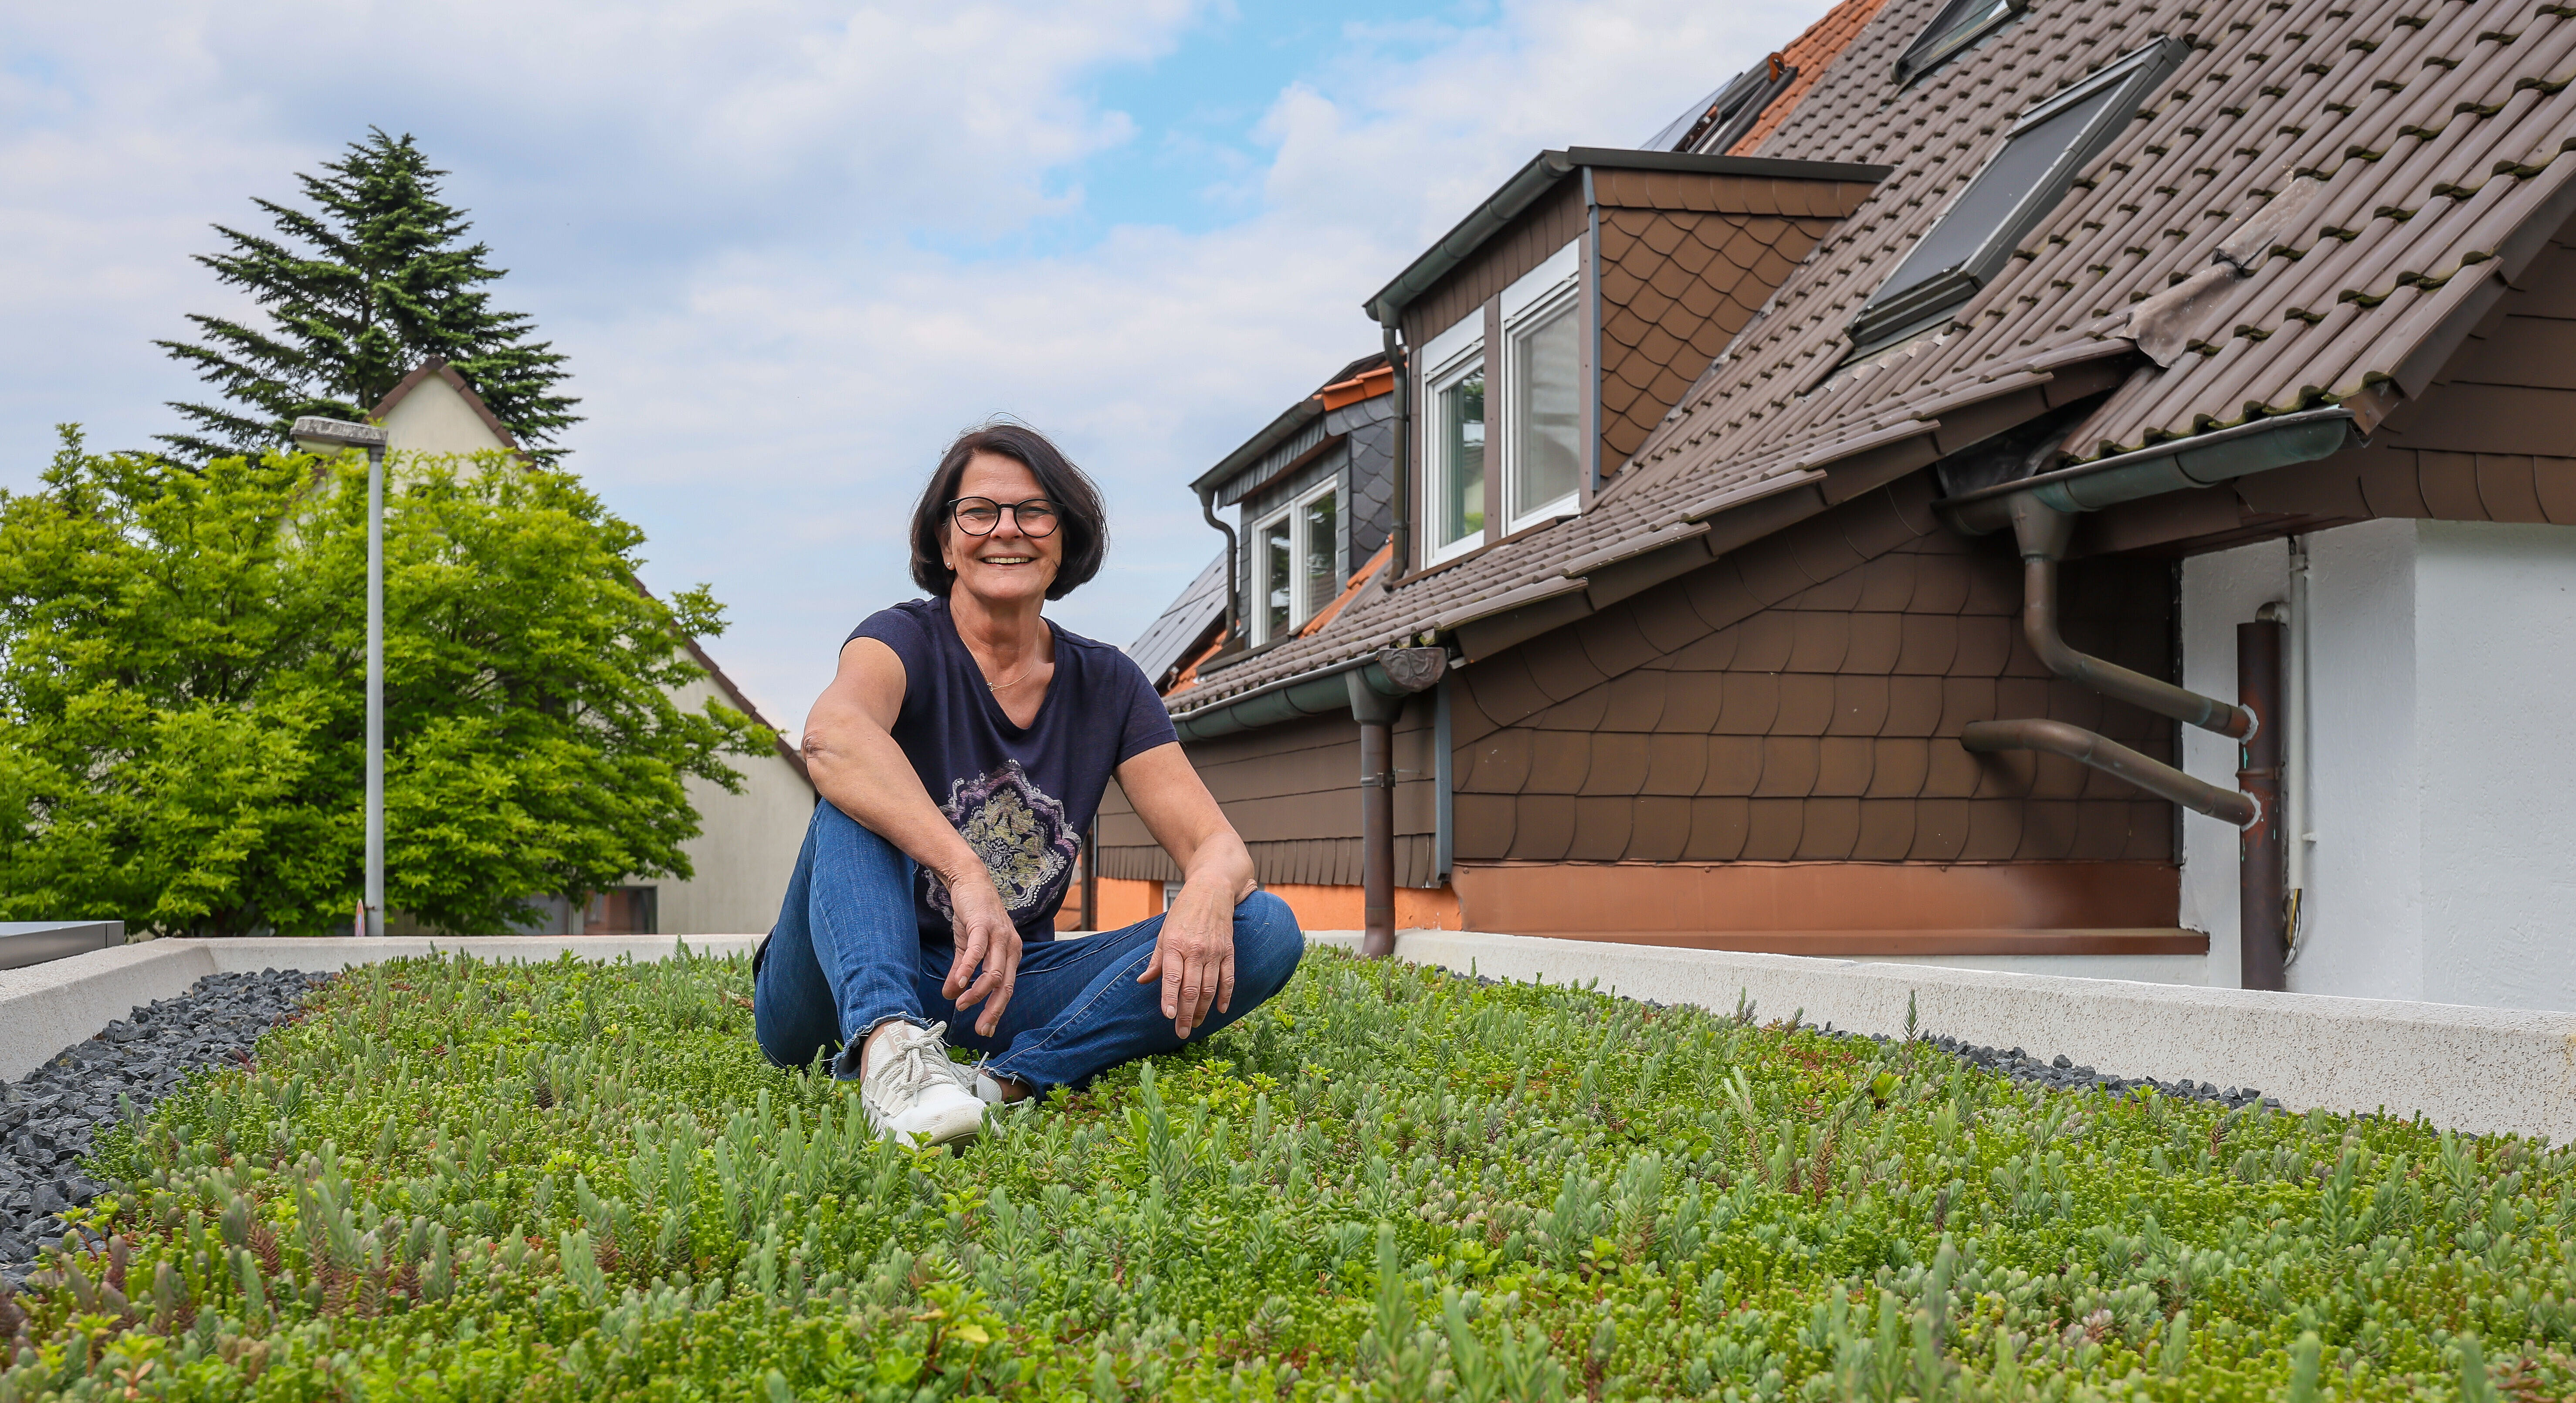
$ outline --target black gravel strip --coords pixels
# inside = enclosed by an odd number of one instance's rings
[[[2015,1082],[2065,1090],[2099,1088],[2117,1093],[2150,1087],[2162,1096],[2212,1101],[2235,1109],[2261,1101],[2278,1110],[2280,1103],[2252,1088],[2229,1087],[2222,1089],[2211,1083],[2185,1080],[2169,1082],[2149,1077],[2123,1078],[2074,1063],[2064,1054],[2043,1062],[2017,1047],[2006,1050],[1968,1044],[1950,1036],[1931,1036],[1923,1041],[1979,1068],[2005,1076]]]
[[[259,1036],[297,1013],[307,993],[331,976],[270,969],[257,974],[217,974],[204,977],[183,996],[136,1008],[91,1038],[71,1046],[15,1084],[0,1083],[0,1288],[18,1288],[39,1252],[65,1233],[61,1213],[104,1192],[108,1187],[79,1173],[78,1164],[91,1150],[94,1131],[126,1115],[139,1116],[196,1070],[222,1062],[242,1062]]]

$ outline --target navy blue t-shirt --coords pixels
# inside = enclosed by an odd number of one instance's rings
[[[944,598],[903,602],[866,618],[848,637],[877,639],[893,650],[905,667],[907,689],[891,735],[911,761],[930,797],[983,860],[1025,943],[1053,940],[1053,918],[1064,900],[1084,833],[1117,766],[1136,754],[1178,739],[1169,715],[1139,666],[1114,647],[1047,625],[1053,634],[1055,670],[1039,710],[1026,729],[1010,721],[960,638]],[[916,869],[916,914],[924,942],[944,945],[954,938],[948,891],[927,869]]]

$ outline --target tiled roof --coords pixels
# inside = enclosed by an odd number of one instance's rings
[[[2384,408],[2396,391],[2419,392],[2485,303],[2576,207],[2575,163],[2560,156],[2576,139],[2576,8],[2517,0],[2046,0],[1908,87],[1897,88],[1892,65],[1941,0],[1891,0],[1783,118],[1758,155],[1897,167],[1787,282],[1584,514],[1356,601],[1327,630],[1210,676],[1188,700],[1193,707],[1421,634],[1506,601],[1578,588],[1565,568],[1650,532],[1711,497],[1929,435],[1978,404],[2107,363],[2126,380],[2066,442],[2086,459],[2337,400]],[[1958,311],[1959,328],[1832,376],[1852,316],[1998,146],[2012,116],[2160,35],[2187,38],[2193,50],[1997,278]],[[2303,214],[2204,317],[2203,343],[2166,369],[2146,363],[2122,335],[2130,306],[2210,265],[2213,250],[2301,176],[2324,182]]]
[[[1729,150],[1729,154],[1752,155],[1799,106],[1806,93],[1815,85],[1845,48],[1860,34],[1887,0],[1844,0],[1780,51],[1780,60],[1798,71],[1787,88],[1772,101],[1752,127]]]

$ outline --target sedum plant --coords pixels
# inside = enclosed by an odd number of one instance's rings
[[[1317,950],[1283,996],[1205,1045],[1007,1116],[963,1156],[874,1143],[846,1085],[765,1066],[750,1045],[747,964],[685,956],[653,965],[413,960],[348,974],[262,1044],[255,1066],[210,1075],[105,1141],[96,1171],[120,1187],[87,1210],[89,1249],[58,1253],[0,1313],[0,1403],[45,1399],[1300,1399],[2145,1400],[2565,1397],[2576,1384],[2567,1228],[2576,1182],[2566,1150],[2399,1121],[2018,1088],[1915,1041],[1877,1042],[1692,1009],[1657,1009],[1576,988],[1497,984]]]

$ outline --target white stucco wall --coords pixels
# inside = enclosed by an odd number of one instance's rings
[[[2417,588],[2414,521],[2382,519],[2310,536],[2310,665],[2309,879],[2304,898],[2302,948],[2286,974],[2294,991],[2405,999],[2423,999],[2421,798],[2426,786],[2419,740]]]
[[[381,423],[388,431],[390,453],[420,455],[468,454],[504,448],[505,444],[465,399],[442,378],[433,374],[414,386],[384,416]]]
[[[2287,973],[2292,991],[2576,1011],[2575,745],[2556,718],[2576,686],[2576,529],[2478,523],[2372,521],[2310,536],[2310,848],[2302,949]],[[2286,546],[2273,542],[2185,561],[2182,590],[2185,685],[2234,699],[2234,625],[2287,593]],[[2236,837],[2231,827],[2193,814],[2185,820],[2184,920],[2212,933],[2211,984],[2236,983]],[[2186,768],[2221,783],[2236,767],[2232,742],[2186,728]]]
[[[2576,694],[2576,528],[2427,521],[2417,530],[2417,693],[2424,786],[2421,809],[2424,999],[2478,1005],[2576,1011],[2576,781],[2576,738],[2567,728],[2568,703]]]
[[[728,757],[728,763],[746,778],[742,794],[731,794],[704,780],[686,780],[689,798],[701,818],[701,833],[684,846],[695,873],[686,881],[663,879],[638,884],[657,887],[657,928],[664,935],[748,934],[768,932],[775,919],[812,812],[815,793],[795,766],[773,750],[752,757]],[[712,682],[703,679],[674,694],[679,706],[695,712],[718,693]]]

